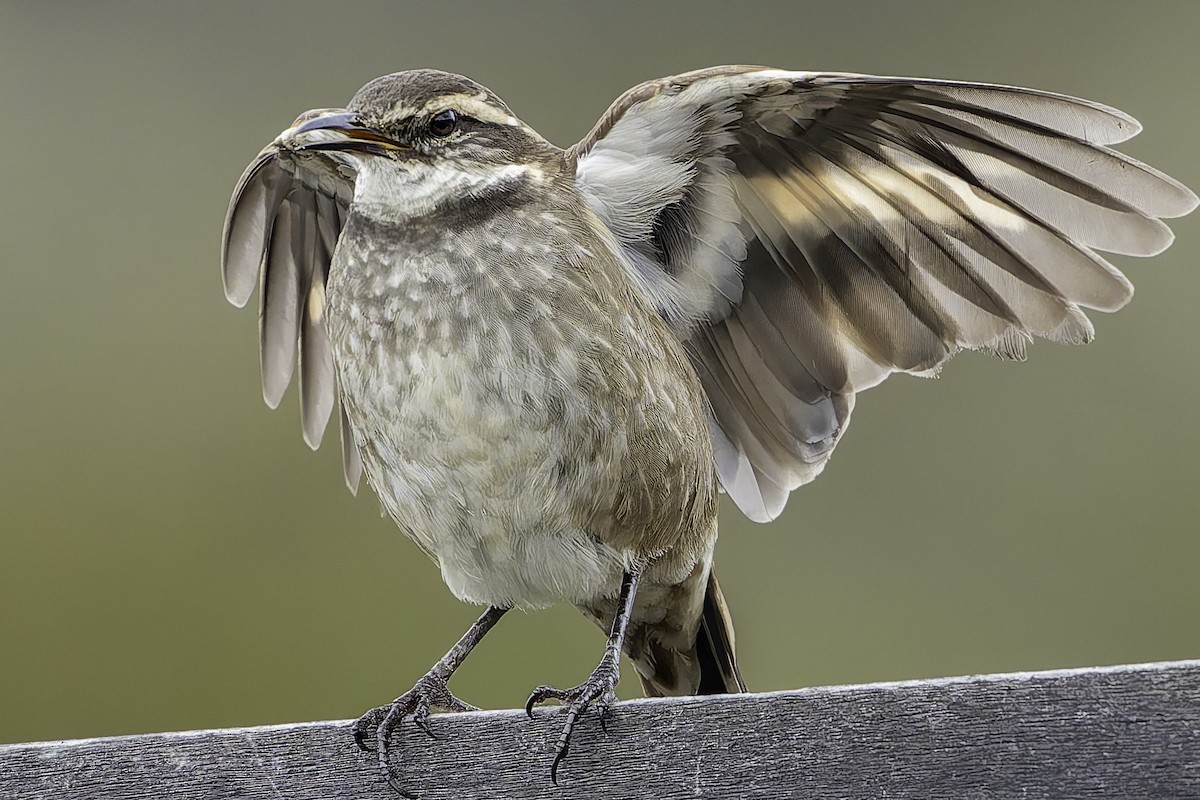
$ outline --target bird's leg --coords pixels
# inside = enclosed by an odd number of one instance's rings
[[[390,785],[402,796],[413,797],[398,786],[392,774],[389,743],[392,734],[407,716],[412,715],[415,724],[429,736],[435,737],[427,725],[431,709],[436,708],[457,712],[479,710],[454,696],[448,689],[447,682],[473,649],[508,609],[494,606],[490,606],[447,653],[407,692],[397,698],[390,704],[378,707],[364,714],[353,724],[352,731],[356,742],[361,749],[371,751],[367,739],[371,733],[375,733],[375,747],[381,772]]]
[[[606,647],[600,662],[585,682],[573,688],[564,690],[546,686],[537,686],[526,702],[526,712],[531,717],[533,706],[552,698],[569,704],[566,722],[556,745],[556,753],[551,766],[551,781],[557,784],[557,769],[569,750],[573,729],[577,720],[594,701],[596,705],[602,725],[612,703],[616,701],[615,687],[619,679],[620,660],[625,636],[632,610],[642,569],[624,572],[616,613]]]

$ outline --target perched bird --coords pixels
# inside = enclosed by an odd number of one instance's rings
[[[1140,131],[1130,116],[1093,102],[1035,90],[984,84],[726,66],[650,81],[621,95],[582,142],[563,150],[546,141],[488,89],[464,77],[428,69],[395,73],[367,83],[344,108],[306,111],[251,163],[235,189],[224,229],[223,276],[227,298],[242,307],[259,282],[263,390],[268,405],[278,405],[298,361],[303,432],[314,449],[337,408],[347,482],[353,491],[364,473],[393,520],[435,561],[454,595],[488,610],[411,691],[363,716],[354,728],[360,746],[374,736],[383,773],[392,782],[388,736],[407,715],[424,728],[431,707],[469,709],[446,688],[454,669],[507,610],[569,602],[612,633],[592,675],[573,689],[537,688],[526,707],[553,697],[569,706],[551,774],[566,753],[576,718],[594,703],[602,714],[613,699],[621,652],[629,655],[649,695],[743,692],[728,612],[712,569],[719,490],[756,522],[777,517],[792,490],[818,476],[847,427],[857,394],[897,371],[930,376],[955,352],[972,348],[1019,360],[1033,336],[1080,344],[1094,337],[1084,308],[1113,312],[1131,299],[1132,285],[1096,251],[1145,256],[1162,252],[1174,238],[1162,220],[1191,212],[1198,198],[1180,183],[1110,148]]]

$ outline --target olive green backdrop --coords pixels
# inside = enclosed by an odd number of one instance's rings
[[[458,4],[4,3],[0,8],[0,742],[351,717],[407,688],[478,613],[452,599],[434,567],[383,518],[369,489],[355,500],[342,487],[336,447],[313,454],[302,444],[294,395],[273,413],[259,399],[255,313],[224,302],[217,265],[228,194],[245,164],[303,109],[343,104],[369,78],[408,67],[432,66],[464,72],[494,88],[526,121],[563,146],[582,135],[616,95],[641,79],[726,62],[1007,82],[1082,95],[1128,110],[1148,127],[1125,150],[1200,188],[1195,52],[1200,10],[1197,2],[790,2]],[[726,504],[717,563],[738,627],[741,662],[752,689],[1200,657],[1200,428],[1199,215],[1175,224],[1178,245],[1153,261],[1115,258],[1139,288],[1134,303],[1118,315],[1097,317],[1098,341],[1083,349],[1038,343],[1025,365],[963,355],[935,382],[900,376],[860,397],[855,422],[823,478],[795,493],[783,519],[755,527]],[[455,680],[460,695],[486,707],[516,707],[536,683],[576,684],[596,663],[604,637],[569,608],[506,618]]]

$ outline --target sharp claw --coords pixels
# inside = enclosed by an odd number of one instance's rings
[[[550,771],[551,782],[556,786],[558,785],[557,779],[558,767],[565,757],[569,749],[569,745],[559,750],[553,759]]]
[[[417,800],[418,795],[403,788],[393,776],[389,774],[386,779],[390,788],[403,798],[407,800]]]
[[[562,702],[573,699],[578,694],[582,687],[575,687],[574,689],[562,690],[552,687],[546,686],[542,686],[537,688],[531,698],[536,700],[534,702],[541,703],[549,699],[554,699]]]
[[[358,748],[365,752],[375,752],[376,748],[369,743],[369,735],[377,726],[377,721],[382,715],[383,707],[378,707],[361,716],[352,726],[352,734]]]
[[[437,739],[438,737],[432,730],[429,725],[429,711],[427,706],[420,706],[417,710],[413,718],[413,723],[431,739]]]
[[[595,707],[603,730],[607,733],[607,720],[611,703],[615,701],[615,685],[618,676],[615,665],[602,663],[586,682],[571,689],[561,690],[546,686],[540,686],[531,693],[526,705],[526,714],[532,717],[532,706],[552,697],[569,705],[564,727],[556,745],[556,751],[551,765],[550,774],[552,783],[557,785],[558,769],[568,754],[575,724],[589,707]]]
[[[532,719],[532,713],[534,706],[541,704],[551,697],[562,700],[565,693],[552,687],[543,685],[536,688],[532,691],[527,701],[525,708],[528,717]]]
[[[363,751],[376,753],[379,772],[391,788],[404,798],[416,798],[416,795],[404,789],[393,774],[391,762],[391,739],[396,730],[402,725],[405,718],[411,715],[415,725],[432,739],[438,738],[429,725],[431,707],[436,707],[454,711],[476,710],[452,695],[446,687],[444,679],[427,675],[408,692],[400,696],[388,706],[382,706],[366,713],[351,727],[355,741]],[[368,742],[368,732],[373,730],[375,739],[373,748]]]

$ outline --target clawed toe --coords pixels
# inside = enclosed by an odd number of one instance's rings
[[[406,798],[416,797],[399,786],[393,775],[391,737],[406,717],[411,716],[416,726],[431,738],[437,738],[428,725],[433,708],[456,712],[477,710],[475,707],[460,700],[448,691],[445,680],[428,673],[409,691],[399,697],[389,705],[381,706],[367,712],[354,723],[352,730],[355,741],[362,750],[377,753],[380,773],[396,792]],[[374,746],[369,745],[368,739],[374,735]]]
[[[579,717],[594,704],[603,727],[611,704],[616,701],[615,688],[618,677],[616,662],[610,664],[605,660],[592,674],[587,681],[571,689],[564,690],[548,686],[539,686],[530,695],[526,704],[526,713],[531,717],[534,706],[552,698],[568,706],[567,719],[557,742],[550,772],[551,781],[556,784],[558,768],[569,752],[574,727]]]
[[[368,738],[376,733],[380,722],[384,719],[392,706],[388,705],[371,709],[354,722],[351,729],[355,741],[360,750],[367,752],[375,752],[376,748],[368,742]]]
[[[572,692],[576,691],[583,687],[577,687],[573,690],[562,690],[546,685],[542,685],[534,689],[527,700],[525,707],[526,714],[532,719],[534,707],[543,703],[548,700],[553,699],[563,702],[573,698]]]

